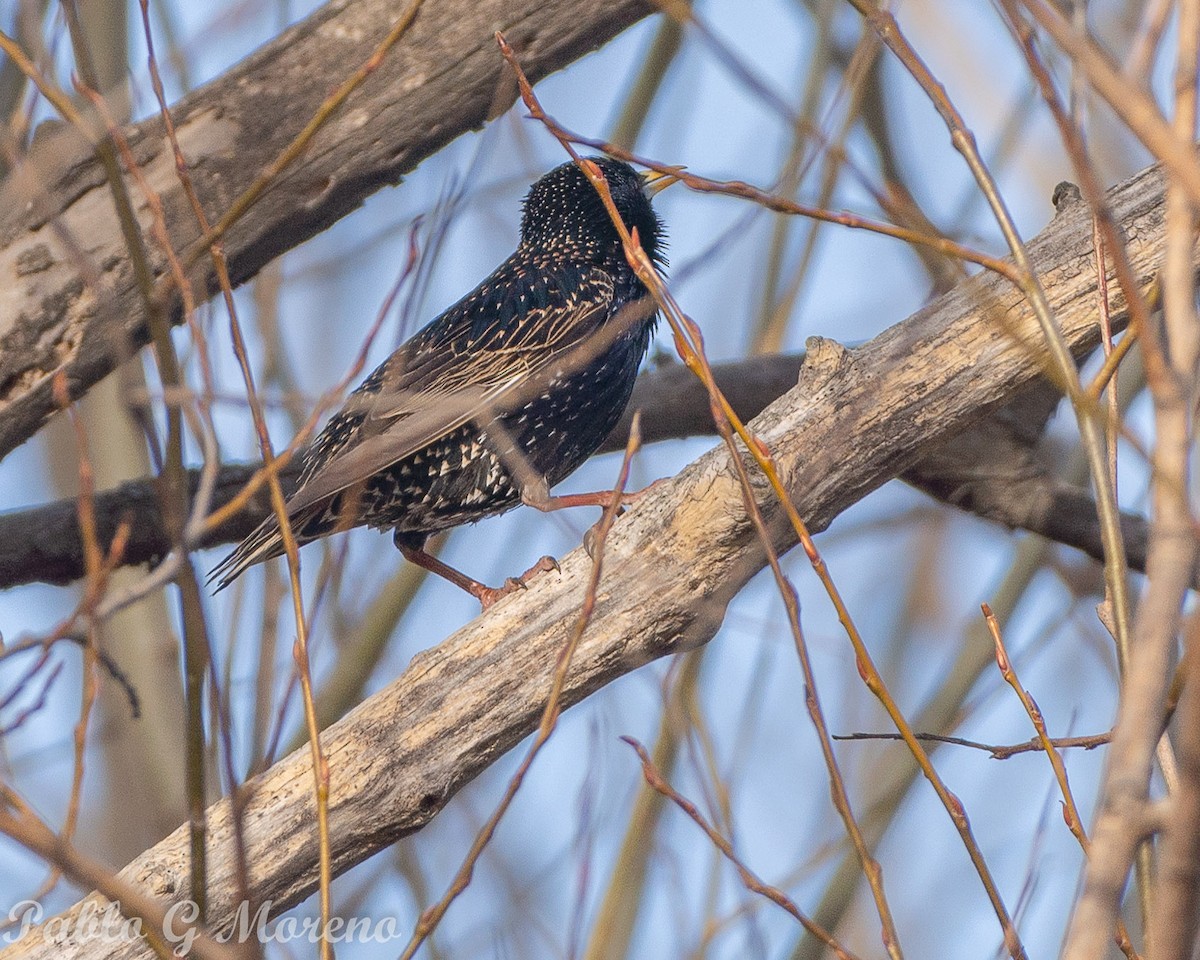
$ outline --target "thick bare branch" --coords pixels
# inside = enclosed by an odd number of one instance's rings
[[[752,428],[771,447],[792,499],[812,529],[821,529],[848,506],[1038,378],[1045,356],[1028,304],[1006,282],[988,274],[966,282],[918,314],[851,352],[827,341],[813,340],[798,385],[756,418]],[[331,772],[330,818],[335,868],[340,872],[429,821],[455,792],[536,727],[556,658],[575,622],[590,568],[587,554],[579,549],[563,559],[561,574],[546,574],[417,658],[400,678],[327,730],[322,741]],[[727,450],[719,446],[655,489],[612,529],[594,620],[575,656],[562,701],[567,706],[657,657],[704,643],[718,630],[728,602],[764,563]],[[308,753],[300,750],[254,780],[244,818],[251,887],[278,912],[315,890],[317,856]],[[1091,226],[1086,208],[1060,214],[1030,247],[1064,336],[1074,350],[1096,342]],[[1129,237],[1129,255],[1140,285],[1148,284],[1158,268],[1163,232],[1163,177],[1152,169],[1115,188],[1109,198]],[[187,898],[187,832],[182,828],[126,867],[121,876],[172,902]],[[209,916],[216,932],[227,928],[235,913],[236,884],[227,801],[210,808]],[[4,957],[148,956],[143,944],[46,945],[37,934],[5,951]],[[763,483],[758,486],[763,511],[779,548],[791,546],[791,529]],[[1117,301],[1112,314],[1122,316],[1126,304]]]
[[[442,0],[424,5],[410,31],[297,160],[224,238],[233,283],[250,279],[265,263],[331,225],[380,187],[394,183],[426,157],[513,103],[516,88],[495,48],[494,31],[502,27],[531,75],[542,77],[603,44],[653,8],[643,0]],[[29,159],[0,188],[0,457],[31,436],[56,409],[49,383],[56,371],[65,370],[73,397],[78,397],[147,339],[144,313],[101,166],[78,131],[63,129],[38,137]],[[216,80],[183,99],[172,111],[201,201],[214,221],[303,128],[329,93],[332,78],[344,78],[365,61],[400,13],[394,0],[333,0]],[[125,134],[152,187],[161,192],[174,246],[185,251],[201,237],[180,187],[159,118],[130,127]],[[209,262],[202,258],[195,280],[199,289],[215,290]],[[138,211],[148,226],[149,210]]]

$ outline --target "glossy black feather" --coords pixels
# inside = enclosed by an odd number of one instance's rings
[[[541,177],[525,197],[519,248],[480,285],[407,341],[360,385],[305,452],[300,484],[287,506],[293,529],[301,544],[358,524],[395,530],[399,541],[419,547],[431,533],[502,512],[519,504],[522,484],[540,479],[553,486],[591,455],[617,423],[626,405],[656,321],[655,307],[625,258],[619,238],[597,191],[571,162]],[[596,157],[624,223],[637,230],[644,249],[663,265],[664,233],[636,172],[625,163]],[[284,553],[277,521],[271,516],[212,572],[220,590],[252,564]]]

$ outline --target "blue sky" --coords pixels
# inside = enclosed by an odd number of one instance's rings
[[[416,216],[433,217],[440,198],[462,186],[462,198],[406,324],[394,310],[371,352],[368,369],[406,335],[478,282],[515,244],[520,197],[538,175],[564,159],[560,147],[517,106],[479,133],[467,134],[323,234],[283,258],[277,307],[294,387],[309,403],[344,376],[404,263],[408,232]],[[623,679],[567,713],[461,901],[454,905],[436,939],[445,956],[558,957],[586,934],[607,883],[641,774],[621,734],[653,742],[675,662],[658,662]],[[762,576],[737,597],[706,656],[698,700],[704,724],[687,742],[672,781],[705,810],[722,812],[745,863],[814,910],[844,843],[803,699],[803,687],[781,602]],[[846,512],[818,542],[893,691],[911,717],[940,689],[962,649],[981,640],[979,602],[992,601],[1020,558],[1021,537],[940,507],[894,482]],[[1028,73],[991,5],[907,0],[897,7],[901,25],[975,131],[1022,232],[1031,237],[1050,219],[1053,186],[1073,176],[1044,109],[1031,100]],[[977,751],[951,747],[936,752],[938,768],[969,810],[977,837],[1034,956],[1056,951],[1076,888],[1081,854],[1062,824],[1049,765],[1035,753],[1000,763]],[[637,147],[642,154],[714,177],[774,185],[793,137],[788,118],[747,86],[694,30],[666,78]],[[1112,653],[1094,617],[1094,569],[1069,551],[1049,550],[1005,628],[1010,650],[1056,735],[1107,730],[1114,709]],[[786,956],[800,936],[794,921],[746,892],[693,825],[672,811],[655,837],[651,876],[632,956],[698,956],[706,919],[715,923],[707,956]],[[713,360],[745,357],[764,296],[761,284],[775,221],[743,203],[674,188],[656,201],[669,230],[674,294],[702,328]],[[905,949],[912,956],[992,956],[1000,931],[947,817],[923,781],[909,791],[879,853]],[[799,350],[810,335],[861,343],[925,304],[931,285],[912,252],[890,239],[824,225],[789,319],[784,349]],[[517,750],[472,784],[426,830],[350,872],[334,886],[337,899],[373,916],[394,915],[407,933],[419,909],[407,872],[415,862],[434,896],[444,888],[520,756]],[[935,112],[897,64],[885,55],[883,87],[906,181],[929,217],[954,236],[990,252],[1004,252],[997,230]],[[811,10],[833,4],[711,0],[696,5],[714,35],[785,104],[796,105],[819,41]],[[78,657],[69,651],[47,707],[5,742],[0,768],[54,822],[64,815],[79,687]],[[607,135],[659,24],[651,19],[538,86],[543,105],[568,127],[590,136]],[[885,717],[858,679],[848,642],[806,560],[797,551],[785,563],[797,587],[830,729],[836,732],[887,730]],[[493,584],[545,555],[574,548],[594,516],[588,511],[547,517],[524,509],[454,534],[444,558]],[[250,2],[172,8],[192,84],[213,77],[313,7]],[[341,596],[314,621],[313,660],[318,681],[338,669],[339,639],[402,564],[388,537],[361,530],[344,537],[347,573]],[[255,693],[263,579],[255,572],[235,604],[233,590],[206,604],[222,671],[228,675],[240,764]],[[399,624],[369,683],[374,690],[399,675],[414,652],[436,643],[478,612],[475,601],[443,582],[429,582]],[[995,671],[984,671],[964,703],[960,736],[996,744],[1029,739],[1027,720]],[[6,639],[49,629],[74,601],[68,589],[29,586],[0,595],[0,626]],[[36,440],[0,463],[4,509],[43,501],[54,469]],[[1149,158],[1096,107],[1093,140],[1109,183],[1145,166]],[[857,741],[837,747],[854,798],[865,797],[902,747]],[[635,462],[633,486],[672,474],[715,442],[697,438],[649,448]],[[244,403],[217,405],[224,456],[250,460],[255,447]],[[878,956],[878,922],[863,888],[842,934],[864,956]],[[222,391],[240,390],[222,310],[214,306],[206,321]],[[0,856],[22,866],[0,877],[0,905],[30,894],[43,873],[2,840]],[[1067,758],[1077,798],[1090,811],[1103,754],[1094,751]],[[816,120],[828,135],[841,123],[845,94],[832,67],[822,81]],[[843,171],[828,205],[878,217],[871,195]],[[610,487],[619,461],[610,455],[587,463],[562,490]],[[846,139],[850,158],[878,185],[878,155],[860,125]],[[1140,510],[1146,480],[1140,461],[1129,453],[1122,462],[1122,500]],[[94,726],[88,797],[102,796],[106,724]],[[263,360],[253,290],[237,292],[253,359]],[[785,272],[795,268],[813,225],[796,221],[784,247]],[[819,196],[823,154],[810,142],[814,159],[796,194],[807,203]],[[831,34],[848,47],[861,29],[851,11],[838,8]],[[1120,36],[1117,3],[1096,3],[1093,14],[1101,33]],[[282,615],[276,657],[280,688],[290,667],[290,627]],[[270,424],[277,445],[290,440],[292,424],[275,403]],[[98,821],[89,842],[103,852],[106,812],[84,809]],[[134,66],[135,103],[150,104],[143,69]],[[303,555],[310,590],[322,551],[314,545]],[[1054,424],[1056,451],[1073,444],[1071,424]],[[47,903],[60,909],[79,893],[62,884]],[[340,957],[378,956],[377,947],[345,945]],[[196,559],[205,569],[225,554],[222,549]],[[130,62],[144,62],[137,27]],[[131,813],[142,785],[130,783]]]

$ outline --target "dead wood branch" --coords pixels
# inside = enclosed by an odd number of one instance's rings
[[[461,134],[478,127],[514,102],[517,87],[495,49],[494,30],[504,29],[531,75],[540,78],[594,49],[652,10],[644,0],[446,0],[424,6],[410,31],[326,125],[304,153],[223,239],[234,285],[248,280],[267,262],[322,231]],[[148,339],[143,299],[138,292],[101,164],[77,130],[65,128],[38,136],[30,156],[0,188],[0,458],[34,434],[57,409],[49,387],[54,373],[65,370],[73,399],[79,397]],[[248,187],[304,127],[330,92],[331,78],[344,78],[366,60],[400,13],[393,0],[333,0],[226,73],[183,99],[172,111],[195,186],[208,215],[214,220]],[[173,247],[186,251],[200,239],[199,228],[180,187],[159,117],[125,130],[134,156],[152,187],[161,193]],[[209,258],[202,258],[193,279],[198,290],[217,291]],[[133,183],[128,186],[146,228],[151,214]],[[160,251],[153,262],[161,277],[167,265]]]
[[[829,341],[813,340],[798,385],[752,421],[755,432],[771,448],[794,504],[813,530],[825,528],[841,511],[1028,386],[1044,368],[1040,334],[1026,302],[1006,281],[987,274],[962,284],[930,306],[851,352]],[[330,818],[335,870],[341,872],[429,821],[455,792],[536,727],[556,659],[575,623],[590,569],[588,555],[578,549],[563,559],[561,574],[547,574],[416,658],[401,677],[326,731],[323,742],[331,773]],[[653,659],[707,642],[717,632],[729,601],[764,563],[726,448],[719,446],[655,489],[611,530],[594,618],[574,658],[561,702],[568,706]],[[307,897],[317,886],[317,856],[309,754],[299,750],[254,780],[244,818],[251,888],[277,912]],[[1029,247],[1066,340],[1076,352],[1096,342],[1095,297],[1091,220],[1085,206],[1064,210]],[[1163,177],[1153,168],[1114,188],[1108,198],[1129,239],[1129,257],[1139,284],[1148,285],[1158,270],[1163,242]],[[215,931],[227,930],[237,905],[229,803],[223,800],[209,809],[209,914]],[[124,868],[121,876],[171,903],[187,898],[187,831],[182,828]],[[46,944],[35,934],[1,954],[5,958],[149,956],[144,946]],[[762,509],[779,548],[792,546],[790,529],[764,484],[757,485]],[[1111,313],[1123,318],[1126,305],[1118,299]]]

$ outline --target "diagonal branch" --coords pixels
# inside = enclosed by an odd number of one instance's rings
[[[1045,355],[1030,307],[1004,280],[989,275],[972,278],[927,308],[851,352],[822,339],[812,341],[798,385],[754,419],[753,432],[770,446],[793,503],[813,529],[824,529],[838,513],[1034,382],[1044,370]],[[334,867],[339,873],[428,822],[457,791],[535,728],[551,682],[555,658],[576,621],[592,563],[581,549],[563,558],[561,575],[546,575],[413,660],[406,673],[322,734],[331,774],[330,831]],[[562,694],[565,707],[650,661],[709,641],[719,628],[728,602],[764,564],[764,551],[748,518],[728,450],[718,447],[651,492],[612,529],[594,619],[576,654]],[[278,912],[310,895],[318,881],[308,752],[298,750],[250,783],[244,818],[251,887]],[[1030,246],[1065,341],[1076,353],[1096,343],[1091,220],[1083,206],[1063,212]],[[1163,179],[1153,168],[1114,189],[1108,197],[1129,238],[1129,256],[1139,285],[1145,289],[1156,273],[1162,247]],[[211,841],[209,916],[214,932],[226,931],[236,915],[236,869],[230,851],[231,814],[227,800],[207,812]],[[187,898],[187,833],[182,828],[124,868],[122,879],[149,887],[170,903]],[[778,549],[792,546],[792,533],[775,498],[757,477],[762,512]],[[47,944],[37,931],[0,957],[82,957],[75,946]],[[147,955],[145,948],[91,943],[79,948],[90,957]],[[1118,298],[1111,314],[1122,323],[1126,305]]]
[[[252,209],[231,227],[224,241],[232,283],[242,284],[272,259],[335,223],[383,186],[393,184],[426,157],[512,104],[516,90],[494,50],[493,33],[500,26],[512,37],[531,73],[540,78],[601,45],[653,9],[643,0],[444,0],[423,8],[409,32]],[[148,340],[145,310],[112,208],[104,171],[80,132],[68,128],[37,137],[29,158],[0,187],[0,276],[6,279],[0,299],[0,458],[34,434],[56,409],[49,385],[55,372],[65,371],[74,400]],[[184,98],[171,111],[196,189],[208,216],[214,221],[267,169],[328,98],[330,77],[343,78],[368,58],[400,14],[393,0],[333,0],[220,77]],[[177,178],[161,120],[157,116],[125,130],[134,158],[162,199],[175,250],[194,249],[201,235]],[[217,291],[211,263],[199,261],[190,279],[198,290]],[[162,278],[167,266],[157,250],[154,270]]]

